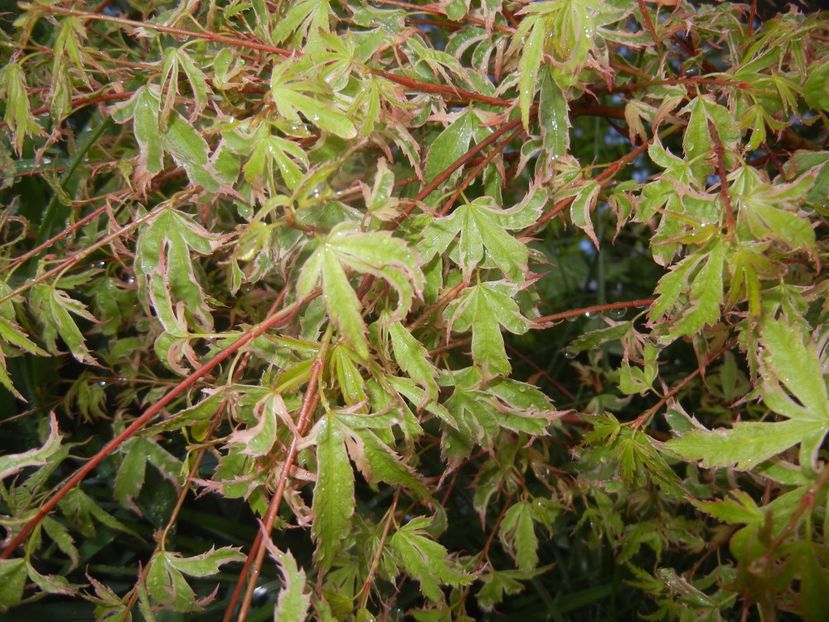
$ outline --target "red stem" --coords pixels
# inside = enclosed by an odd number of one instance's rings
[[[225,349],[199,368],[177,385],[109,442],[73,474],[39,509],[35,516],[26,523],[21,530],[0,553],[0,559],[7,559],[62,499],[107,457],[113,453],[119,446],[138,432],[169,404],[234,353],[270,329],[291,321],[299,312],[305,303],[318,296],[321,292],[315,292],[304,299],[296,302],[291,306],[271,316],[255,327],[251,329]]]
[[[596,176],[595,181],[603,183],[610,179],[622,168],[648,149],[650,142],[645,142],[608,166],[603,172]],[[530,235],[539,228],[557,215],[572,203],[575,197],[573,196],[561,200],[549,211],[542,215],[536,223],[530,226],[522,232],[522,235]]]
[[[598,313],[615,310],[649,306],[654,302],[653,298],[594,305],[578,309],[574,309],[549,315],[533,320],[533,322],[537,328],[545,328],[550,326],[557,321],[590,313]]]
[[[662,46],[658,38],[653,21],[652,21],[646,6],[644,0],[638,0],[638,4],[639,8],[644,20],[646,27],[650,33],[653,40],[658,50]]]
[[[311,374],[303,403],[298,420],[297,430],[292,439],[289,449],[278,478],[276,489],[271,499],[263,524],[255,539],[238,580],[233,596],[227,608],[224,619],[228,620],[232,613],[241,586],[244,582],[247,570],[251,565],[251,560],[253,566],[237,621],[243,622],[247,617],[253,594],[261,569],[266,548],[263,544],[265,537],[269,538],[278,512],[287,482],[288,474],[299,452],[299,444],[308,426],[311,416],[319,400],[317,389],[318,382],[322,367],[322,360],[318,357],[312,365]]]
[[[727,177],[727,172],[725,166],[725,154],[723,145],[716,126],[709,119],[709,132],[711,136],[715,153],[717,173],[719,177],[720,189],[720,195],[723,206],[725,212],[726,226],[729,235],[733,234],[736,226],[734,210],[728,188]]]
[[[449,211],[454,203],[462,193],[477,177],[489,164],[492,160],[500,154],[502,149],[520,134],[524,128],[518,127],[505,139],[499,142],[483,160],[471,170],[469,172],[444,205],[439,212],[441,216],[446,215]]]
[[[103,213],[109,208],[109,204],[106,203],[75,223],[41,244],[22,255],[15,258],[4,270],[10,270],[23,263],[43,250],[50,247],[51,245],[65,237]]]

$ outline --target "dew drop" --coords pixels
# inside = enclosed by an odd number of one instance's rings
[[[135,283],[135,278],[134,276],[130,276],[126,279],[126,283],[129,285],[131,285]]]
[[[102,380],[101,380],[97,382],[97,385],[100,387],[106,387],[107,383],[106,381]]]
[[[577,357],[577,353],[570,350],[564,350],[563,355],[565,359],[573,360]]]
[[[625,317],[626,313],[626,309],[615,309],[608,311],[607,315],[614,320],[619,320]]]
[[[310,196],[314,198],[318,198],[322,196],[323,192],[323,187],[322,185],[318,185],[314,187],[313,187],[310,192]]]
[[[584,317],[588,319],[592,318],[596,315],[593,313],[588,311],[584,313]]]
[[[104,268],[106,264],[103,260],[100,260],[93,263],[93,267],[98,269],[102,269]]]

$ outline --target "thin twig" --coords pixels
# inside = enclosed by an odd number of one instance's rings
[[[523,132],[523,127],[517,127],[509,136],[496,144],[487,156],[483,158],[479,164],[472,168],[440,210],[439,215],[445,216],[462,193],[501,152],[503,148]]]
[[[738,343],[738,338],[734,338],[708,357],[705,362],[675,385],[653,406],[647,410],[641,415],[627,424],[630,428],[637,429],[641,427],[661,408],[676,395],[695,378],[699,375],[712,363]]]
[[[536,328],[546,328],[551,326],[556,322],[565,319],[580,316],[589,313],[600,313],[615,310],[650,306],[654,301],[654,298],[641,299],[594,305],[587,307],[560,312],[532,320]]]
[[[368,572],[360,593],[360,607],[365,608],[367,603],[374,576],[379,565],[384,547],[391,525],[394,521],[394,516],[396,508],[400,495],[400,487],[395,492],[392,502],[389,508],[382,532],[378,543],[376,552],[372,559]]]
[[[321,355],[312,364],[310,377],[299,416],[296,430],[281,469],[275,491],[272,497],[261,528],[248,555],[245,566],[251,567],[250,576],[247,580],[247,588],[240,607],[238,622],[244,622],[248,614],[253,594],[262,566],[266,549],[264,545],[265,538],[269,539],[275,521],[288,479],[288,474],[291,469],[299,451],[299,444],[306,430],[319,399],[317,388],[322,365]],[[228,613],[232,613],[236,600],[232,598],[225,613],[225,619],[228,619]],[[245,580],[247,567],[243,569],[239,576],[237,587]]]
[[[237,351],[270,329],[280,326],[293,320],[305,304],[321,294],[317,291],[270,317],[247,331],[234,342],[192,373],[173,388],[122,431],[72,474],[48,500],[38,510],[34,517],[27,522],[20,531],[5,547],[0,554],[0,559],[7,559],[14,551],[71,490],[86,478],[104,459],[110,455],[121,445],[145,426],[168,405]]]
[[[728,188],[727,177],[727,173],[725,165],[725,154],[723,145],[716,126],[709,119],[709,132],[712,139],[716,160],[716,166],[719,179],[721,201],[725,212],[726,228],[729,235],[733,235],[735,231],[736,225],[734,210]]]

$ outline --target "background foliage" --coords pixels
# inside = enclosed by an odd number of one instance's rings
[[[827,619],[827,387],[826,213],[829,190],[829,24],[825,14],[758,14],[756,6],[647,0],[449,1],[426,5],[396,0],[41,1],[13,6],[0,19],[2,237],[0,295],[0,518],[6,534],[0,565],[0,605],[7,619],[175,620],[180,619],[579,619]]]

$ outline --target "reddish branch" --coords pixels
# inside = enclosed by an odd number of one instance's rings
[[[56,242],[66,237],[76,230],[82,227],[95,218],[99,216],[108,210],[110,206],[106,203],[93,211],[51,238],[27,252],[15,258],[4,270],[12,270],[29,259],[35,256],[44,250],[50,247]]]
[[[551,326],[556,322],[565,319],[579,316],[590,313],[599,313],[616,310],[643,307],[648,307],[654,302],[653,298],[635,300],[603,304],[599,304],[579,309],[575,309],[557,313],[535,319],[533,322],[536,328],[546,328]]]
[[[446,11],[437,6],[431,5],[419,5],[396,0],[373,0],[375,3],[380,4],[398,7],[417,12],[446,17]],[[486,28],[489,26],[485,20],[468,15],[465,15],[460,21],[477,25]],[[494,22],[490,25],[493,29],[506,34],[513,34],[516,29]],[[440,24],[443,26],[451,26],[451,24]]]
[[[372,69],[372,73],[376,75],[397,83],[420,92],[431,93],[456,97],[472,101],[476,101],[488,104],[505,107],[513,106],[515,102],[511,100],[487,96],[476,93],[457,87],[428,83],[397,75],[387,71],[379,69]]]
[[[392,502],[389,508],[386,520],[377,547],[375,554],[372,559],[367,575],[360,592],[360,608],[366,608],[371,586],[377,569],[379,565],[386,540],[393,522],[397,504],[400,496],[400,487],[395,492]]]
[[[299,444],[303,437],[319,400],[317,388],[322,365],[322,358],[317,358],[312,365],[310,377],[299,416],[296,430],[281,469],[275,491],[272,497],[262,525],[253,543],[225,613],[224,620],[230,620],[239,594],[247,576],[247,570],[251,568],[250,574],[238,618],[238,622],[244,622],[248,614],[253,594],[261,569],[266,549],[264,545],[265,539],[269,539],[281,502],[287,482],[289,472],[292,468],[299,451]]]
[[[638,5],[647,29],[649,31],[657,49],[661,48],[661,42],[660,42],[654,25],[646,6],[644,0],[638,0]]]
[[[728,188],[727,177],[727,173],[725,165],[725,154],[723,145],[716,126],[709,119],[709,130],[712,140],[715,154],[717,173],[719,177],[720,195],[725,213],[726,223],[726,228],[730,236],[733,234],[736,226],[733,206]]]
[[[648,150],[649,143],[647,142],[640,145],[611,164],[593,180],[603,184],[607,182],[617,173],[642,153]],[[536,223],[530,226],[522,232],[523,236],[530,235],[556,216],[570,205],[576,196],[571,196],[558,201],[552,209],[546,212],[540,217]]]
[[[741,81],[737,81],[720,78],[709,78],[694,76],[648,80],[623,84],[602,85],[590,90],[594,93],[628,93],[649,88],[655,86],[681,85],[690,86],[716,86],[726,88],[736,88],[745,90],[751,88],[749,84]]]
[[[706,370],[708,366],[733,347],[738,343],[738,338],[734,338],[728,342],[718,350],[713,353],[696,369],[675,385],[653,406],[628,424],[631,428],[638,429],[643,425],[661,408],[670,400],[674,397],[695,378]]]
[[[251,40],[238,38],[211,32],[201,32],[166,26],[149,22],[143,22],[107,15],[56,6],[48,6],[38,5],[37,10],[46,13],[79,17],[90,20],[103,21],[117,24],[123,26],[132,28],[153,30],[181,38],[194,38],[216,43],[222,43],[239,48],[244,48],[289,57],[295,54],[289,50]],[[27,7],[30,5],[21,5]]]
[[[523,132],[523,128],[517,127],[511,134],[497,144],[486,157],[469,172],[440,210],[439,213],[442,217],[447,214],[455,202],[463,192],[481,173],[490,163],[496,157],[501,153],[502,149]]]
[[[188,376],[142,414],[79,468],[65,482],[38,510],[34,517],[30,519],[0,553],[0,559],[7,559],[14,551],[71,490],[86,478],[104,459],[110,455],[121,445],[144,427],[167,406],[229,357],[268,330],[285,324],[293,320],[305,303],[318,296],[321,292],[316,292],[267,318],[260,324],[250,329],[238,339]]]
[[[105,21],[132,28],[147,28],[182,38],[196,38],[215,43],[222,43],[234,47],[259,51],[286,57],[299,56],[302,52],[289,50],[257,41],[208,32],[200,32],[154,24],[149,22],[142,22],[116,17],[54,6],[39,6],[38,10],[48,13],[81,17],[90,20]],[[500,106],[512,106],[513,101],[482,95],[458,88],[428,83],[397,75],[381,69],[370,69],[374,74],[412,89],[422,92],[453,96]]]

